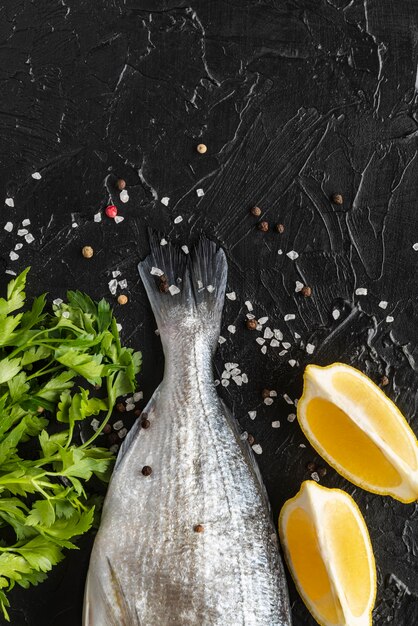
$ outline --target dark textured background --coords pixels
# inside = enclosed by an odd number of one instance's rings
[[[416,95],[418,8],[414,0],[211,0],[172,1],[120,0],[3,0],[0,4],[0,59],[1,101],[0,185],[4,198],[13,197],[15,208],[4,205],[0,224],[1,286],[10,278],[4,270],[20,271],[30,263],[29,294],[49,291],[51,300],[76,287],[113,300],[108,288],[112,269],[128,280],[129,305],[116,307],[124,341],[144,352],[144,365],[139,384],[147,401],[162,375],[163,358],[150,309],[135,269],[138,259],[147,253],[146,228],[150,224],[184,245],[202,230],[222,244],[229,259],[228,291],[236,291],[236,301],[226,300],[222,334],[226,339],[217,352],[216,367],[219,376],[226,361],[236,362],[249,378],[248,385],[218,388],[243,427],[263,449],[258,459],[276,513],[309,475],[305,467],[309,460],[324,465],[308,445],[297,424],[286,419],[296,409],[282,398],[286,392],[292,400],[300,396],[303,367],[310,362],[325,364],[338,360],[356,365],[378,383],[385,374],[390,382],[384,389],[406,414],[416,432],[418,308],[417,253],[412,246],[418,239],[417,183],[418,175]],[[368,523],[377,561],[379,588],[374,623],[412,626],[418,622],[418,508],[360,491],[330,470],[320,483],[344,488],[355,497]],[[38,589],[13,592],[12,625],[78,626],[90,543],[84,538],[80,553],[73,552]],[[268,326],[280,329],[291,346],[286,355],[270,345],[263,356],[255,334],[245,329],[246,300],[252,300],[256,317],[269,316]],[[271,224],[284,223],[285,233],[259,233],[248,208],[257,203]],[[100,224],[92,219],[109,202],[109,192],[125,219],[119,225],[105,217]],[[291,585],[294,626],[314,624]],[[130,201],[121,204],[112,183],[114,175],[127,179]],[[16,234],[22,220],[29,217],[35,241],[29,244]],[[265,386],[279,393],[271,406],[263,405],[260,393]],[[313,288],[309,299],[294,291],[296,280]],[[86,243],[95,247],[95,256],[87,262],[79,252]],[[333,205],[328,198],[334,191],[344,194],[343,206]],[[15,262],[8,255],[19,240],[24,244]],[[209,146],[206,156],[199,155],[194,147],[202,140]],[[15,224],[11,234],[2,229],[8,220]],[[294,262],[285,254],[293,249],[300,255]],[[368,288],[366,297],[354,294],[357,288]],[[306,354],[307,342],[316,346],[313,355]],[[287,313],[295,313],[295,320],[283,321]],[[381,300],[389,302],[386,311],[378,306]],[[204,188],[205,196],[197,198],[197,188]],[[254,422],[247,411],[258,410]],[[235,323],[235,335],[226,329]],[[159,201],[169,196],[168,207]]]

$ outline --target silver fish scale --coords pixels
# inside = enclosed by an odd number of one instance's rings
[[[85,626],[287,626],[291,623],[285,578],[277,546],[277,540],[264,492],[256,474],[252,460],[217,395],[212,375],[212,354],[219,332],[218,324],[213,324],[209,313],[206,318],[180,317],[174,313],[160,330],[166,359],[164,379],[146,410],[151,427],[140,431],[115,469],[106,499],[100,528],[92,552],[86,592]],[[141,470],[146,464],[152,468],[151,476],[143,476]],[[203,525],[203,532],[194,531],[197,524]]]

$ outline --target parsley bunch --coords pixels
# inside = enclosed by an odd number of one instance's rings
[[[7,592],[17,584],[25,588],[45,579],[48,571],[64,558],[63,549],[76,547],[73,539],[84,533],[92,526],[95,509],[100,499],[86,493],[86,484],[93,474],[103,480],[109,478],[113,456],[109,450],[93,445],[110,417],[117,397],[134,391],[136,387],[135,376],[140,369],[141,354],[121,345],[117,326],[109,305],[104,299],[96,304],[90,297],[77,291],[67,292],[67,302],[55,307],[52,313],[45,310],[45,294],[35,298],[29,311],[15,313],[24,307],[27,269],[8,284],[6,298],[0,298],[0,605],[5,618],[9,620]],[[97,415],[101,425],[83,444],[76,429],[77,422]]]

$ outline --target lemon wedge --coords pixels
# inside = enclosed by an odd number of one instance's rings
[[[320,486],[313,481],[304,481],[297,495],[285,503],[279,516],[279,533],[287,564],[300,595],[311,614],[321,626],[370,626],[372,622],[372,614],[376,593],[376,571],[374,557],[366,524],[360,511],[353,499],[346,493],[338,489],[330,489]]]
[[[338,362],[326,367],[310,365],[305,369],[303,394],[297,406],[298,421],[304,433],[318,453],[343,476],[355,484],[369,491],[383,495],[389,495],[405,503],[414,502],[418,497],[418,441],[406,420],[394,403],[365,375],[353,367]]]

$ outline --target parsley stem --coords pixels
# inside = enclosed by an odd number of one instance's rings
[[[81,449],[85,448],[91,445],[100,434],[103,430],[112,415],[114,403],[112,400],[113,395],[112,382],[113,384],[114,373],[106,378],[106,384],[108,396],[108,400],[109,406],[108,410],[104,419],[94,434],[85,442],[80,446]]]

